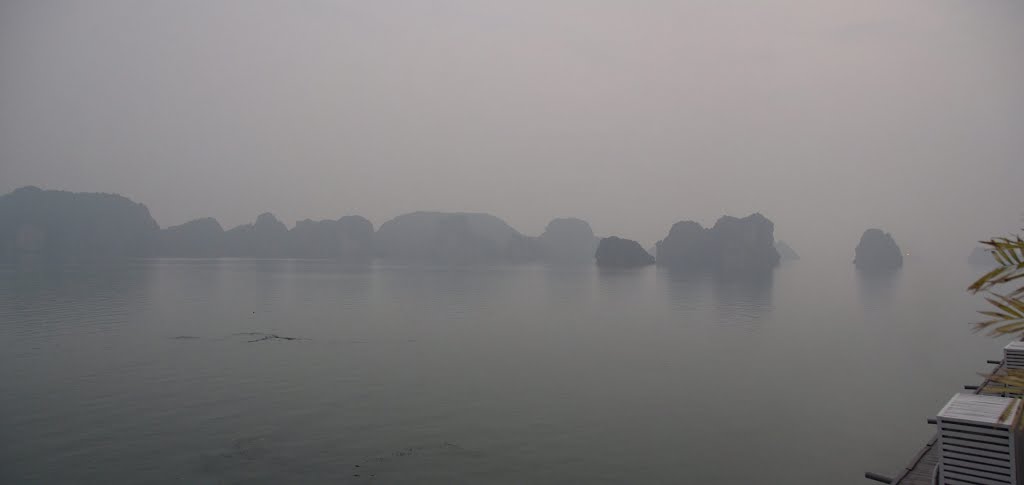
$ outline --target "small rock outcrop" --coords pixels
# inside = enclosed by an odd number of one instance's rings
[[[601,239],[596,250],[595,257],[597,265],[603,267],[636,267],[649,265],[655,263],[655,258],[648,253],[639,243],[635,241],[612,236]]]
[[[997,263],[991,250],[983,247],[975,247],[968,256],[968,262],[970,265],[983,266],[995,266]]]
[[[874,270],[896,269],[901,267],[903,262],[902,252],[891,235],[879,229],[872,228],[864,232],[856,249],[854,263],[859,269]]]
[[[744,218],[722,216],[713,227],[705,229],[698,222],[682,221],[673,225],[667,237],[657,243],[657,264],[674,269],[692,271],[707,271],[719,273],[737,273],[770,270],[779,264],[780,256],[774,245],[774,224],[763,215],[755,213]]]
[[[782,261],[791,261],[800,259],[799,255],[784,241],[779,240],[775,242],[774,246],[776,250],[779,254]]]
[[[538,249],[544,262],[551,264],[578,264],[585,263],[589,264],[593,262],[598,242],[590,226],[586,221],[576,218],[559,218],[551,221],[547,226],[544,232],[537,240]]]
[[[146,206],[116,194],[86,193],[46,190],[29,186],[0,197],[0,261],[20,260],[24,257],[60,262],[81,262],[151,256],[204,258],[225,256],[279,258],[290,257],[339,259],[356,262],[369,261],[374,255],[374,229],[371,221],[359,216],[346,216],[334,221],[300,221],[291,231],[271,213],[260,214],[254,223],[242,225],[226,231],[216,219],[208,217],[161,229],[152,218]],[[520,236],[509,247],[509,254],[532,254],[533,247],[528,239]]]

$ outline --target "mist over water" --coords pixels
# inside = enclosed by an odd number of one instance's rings
[[[250,222],[260,213],[271,211],[287,224],[359,214],[378,225],[400,214],[421,210],[483,212],[499,216],[526,235],[538,235],[552,217],[581,217],[601,236],[618,235],[651,246],[677,221],[691,219],[708,225],[722,215],[766,214],[801,254],[827,257],[847,253],[869,226],[889,230],[906,249],[941,260],[963,258],[978,239],[1016,228],[1022,207],[1016,189],[1024,178],[1024,96],[1018,86],[1024,85],[1024,5],[1013,0],[967,1],[932,0],[833,2],[814,0],[622,3],[516,1],[484,4],[469,0],[447,0],[418,5],[401,2],[146,1],[104,0],[71,5],[13,0],[0,6],[0,194],[27,185],[73,191],[118,193],[146,203],[163,228],[212,215],[228,228]]]
[[[1001,342],[971,336],[968,325],[979,302],[961,291],[974,273],[964,264],[939,271],[911,264],[890,277],[857,275],[847,263],[786,263],[769,278],[735,281],[650,268],[633,270],[537,266],[409,267],[379,264],[365,267],[297,260],[149,260],[117,268],[3,269],[0,285],[0,414],[4,431],[0,446],[0,481],[16,483],[118,482],[181,483],[261,482],[408,483],[861,483],[864,470],[899,470],[933,430],[925,422],[950,393],[976,378],[986,359],[998,356]]]
[[[529,483],[860,484],[865,471],[899,471],[935,430],[925,422],[963,384],[974,384],[1004,343],[970,333],[982,303],[964,290],[983,271],[965,260],[992,264],[977,242],[1024,226],[1020,188],[1024,172],[1024,2],[1013,0],[775,0],[647,2],[437,0],[394,2],[219,0],[49,2],[2,0],[0,6],[0,202],[0,483]]]

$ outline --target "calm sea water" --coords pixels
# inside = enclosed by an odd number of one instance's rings
[[[987,358],[997,358],[1003,342],[971,334],[968,326],[981,302],[963,291],[975,273],[967,265],[912,261],[894,276],[866,278],[845,261],[800,261],[780,267],[771,278],[741,282],[679,276],[655,268],[627,271],[530,266],[458,268],[350,267],[315,261],[155,260],[113,268],[2,268],[0,277],[0,483],[498,483],[864,484],[867,469],[894,475],[932,433],[926,422],[962,384],[975,384]]]

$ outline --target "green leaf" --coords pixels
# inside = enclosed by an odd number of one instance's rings
[[[1021,318],[1024,317],[1024,314],[1019,313],[1018,311],[1011,307],[993,298],[985,298],[989,303],[1010,315],[1013,317]],[[998,297],[1000,295],[994,295]]]
[[[981,277],[971,285],[967,290],[973,293],[976,293],[982,289],[986,285],[988,281],[994,278],[1000,274],[1005,271],[1005,267],[1001,267],[992,270]]]

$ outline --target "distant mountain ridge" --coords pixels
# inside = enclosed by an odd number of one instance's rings
[[[156,254],[174,257],[218,257],[224,254],[224,230],[217,220],[211,217],[207,217],[190,221],[180,225],[162,229],[159,234]]]
[[[0,197],[0,259],[9,260],[20,254],[32,254],[46,259],[73,262],[147,256],[152,254],[159,228],[146,206],[119,195],[99,193],[76,193],[52,190],[44,190],[28,185]]]
[[[451,213],[422,211],[400,215],[382,224],[374,236],[374,240],[377,256],[386,259],[407,262],[453,264],[468,264],[488,262],[505,262],[510,263],[530,261],[536,259],[536,245],[531,239],[524,236],[498,217],[482,213]]]
[[[641,266],[654,263],[672,268],[732,271],[774,268],[780,258],[774,242],[772,221],[757,213],[744,218],[723,217],[708,230],[689,220],[675,224],[666,238],[656,244],[654,256],[633,241],[615,237],[599,239],[585,220],[571,217],[553,218],[539,237],[525,236],[500,218],[487,213],[419,211],[397,216],[376,227],[364,217],[349,214],[336,220],[300,220],[290,229],[271,212],[261,213],[252,224],[243,224],[226,230],[215,218],[207,217],[160,229],[145,206],[119,195],[69,192],[23,187],[0,197],[0,261],[8,261],[27,254],[57,261],[84,261],[131,257],[167,257],[212,258],[221,257],[330,259],[361,264],[376,258],[391,262],[446,265],[535,263],[616,266]]]

